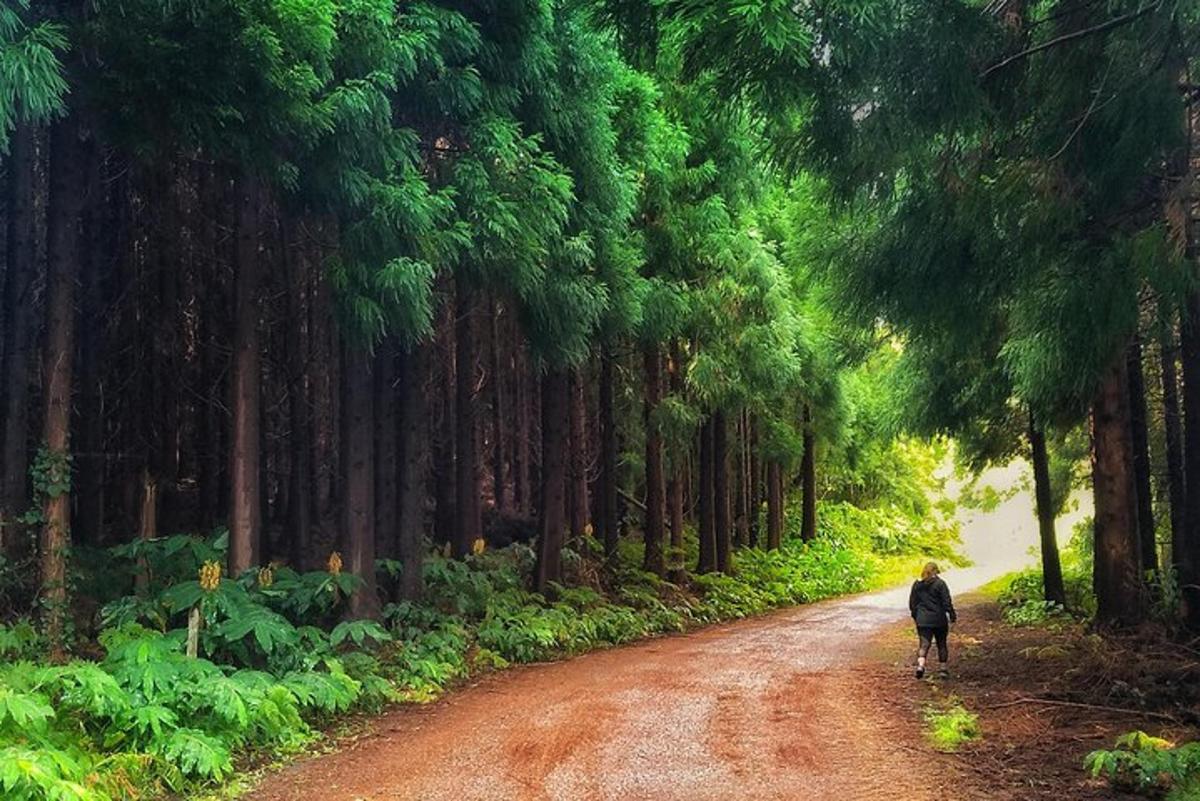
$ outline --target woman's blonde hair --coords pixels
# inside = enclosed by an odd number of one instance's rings
[[[928,562],[924,567],[921,574],[921,580],[927,580],[932,577],[940,574],[940,570],[937,564],[933,562]]]

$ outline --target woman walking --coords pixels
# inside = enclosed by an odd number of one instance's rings
[[[919,680],[925,676],[927,656],[933,641],[937,643],[940,677],[947,675],[949,623],[955,623],[957,618],[948,586],[940,577],[940,570],[936,563],[930,562],[924,567],[920,579],[913,584],[909,601],[910,611],[916,625],[919,642],[917,665],[915,675]]]

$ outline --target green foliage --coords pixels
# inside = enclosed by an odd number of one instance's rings
[[[935,749],[944,753],[955,753],[965,744],[980,739],[982,734],[977,715],[966,709],[958,699],[951,697],[943,708],[927,707],[924,712],[928,738]]]
[[[68,88],[59,57],[69,48],[64,27],[52,21],[31,22],[31,0],[10,0],[0,5],[0,154],[7,153],[10,134],[16,125],[22,123],[41,123],[51,118],[61,110]]]
[[[1192,742],[1176,745],[1138,730],[1118,737],[1114,749],[1093,751],[1085,758],[1084,767],[1094,777],[1105,777],[1118,789],[1153,798],[1164,798],[1168,801],[1188,801],[1200,796],[1200,743]]]
[[[1007,577],[1000,588],[998,599],[1005,622],[1017,626],[1063,626],[1094,615],[1096,602],[1092,589],[1092,570],[1090,557],[1081,553],[1079,548],[1073,546],[1060,550],[1067,607],[1045,600],[1043,577],[1040,569],[1032,568]]]

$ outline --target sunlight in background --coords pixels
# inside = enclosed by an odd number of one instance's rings
[[[973,563],[972,567],[946,570],[946,579],[955,592],[963,592],[980,586],[1004,574],[1040,564],[1038,525],[1035,513],[1030,467],[1023,459],[1004,466],[987,469],[976,482],[978,487],[991,486],[1004,498],[996,508],[986,511],[959,505],[957,515],[961,527],[964,553]],[[1056,522],[1056,531],[1060,547],[1065,547],[1076,524],[1092,514],[1092,497],[1086,490],[1076,490],[1066,511]],[[947,465],[946,494],[957,502],[969,480],[954,477],[952,467]]]

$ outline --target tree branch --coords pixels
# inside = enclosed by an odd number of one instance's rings
[[[1161,0],[1154,4],[1135,11],[1117,17],[1100,24],[1068,33],[1016,53],[1007,57],[984,70],[979,77],[982,81],[993,73],[1029,56],[1070,41],[1106,31],[1132,22],[1159,9],[1161,5]]]

